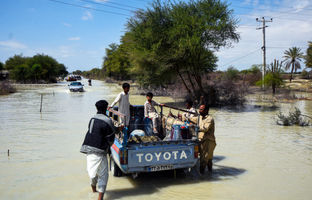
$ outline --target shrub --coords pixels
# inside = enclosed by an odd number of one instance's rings
[[[239,71],[235,68],[233,67],[229,67],[225,72],[223,76],[224,79],[229,80],[234,80],[238,79],[239,75]]]
[[[300,110],[296,107],[295,106],[295,111],[291,112],[290,111],[288,117],[280,112],[279,113],[277,116],[277,118],[276,122],[278,125],[287,126],[295,125],[304,126],[309,126],[310,124],[310,122],[305,120],[303,117],[305,115],[302,115]]]
[[[310,72],[309,72],[305,70],[303,70],[300,75],[301,75],[301,78],[306,79],[310,79],[312,76],[312,71]]]
[[[3,81],[1,82],[0,83],[0,95],[4,95],[6,94],[13,93],[17,90],[15,88],[11,86],[11,84],[7,81]]]

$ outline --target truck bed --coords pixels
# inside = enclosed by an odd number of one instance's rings
[[[191,168],[195,166],[198,160],[199,149],[198,144],[197,135],[191,139],[187,139],[190,137],[184,137],[184,139],[176,138],[165,138],[165,140],[160,140],[164,138],[153,135],[151,128],[146,128],[151,126],[151,120],[144,118],[144,106],[140,105],[141,106],[132,106],[130,110],[131,117],[129,126],[124,128],[123,131],[116,135],[115,141],[111,148],[111,169],[113,166],[114,175],[118,176],[123,173],[127,174],[132,173],[148,172],[166,170],[186,168]],[[108,114],[113,121],[117,121],[118,117],[122,117],[124,115],[117,112],[118,108],[114,108],[114,110],[110,110]],[[139,130],[144,131],[143,136],[131,135],[135,130]]]

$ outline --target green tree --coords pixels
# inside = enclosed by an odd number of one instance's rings
[[[0,64],[0,70],[4,70],[4,65],[1,61]]]
[[[261,73],[261,71],[262,65],[253,64],[248,70],[248,73],[256,74]]]
[[[95,68],[92,69],[88,71],[83,71],[82,74],[84,77],[94,79],[103,79],[104,75],[104,73],[103,69]]]
[[[236,80],[239,76],[239,70],[238,70],[234,67],[232,66],[230,67],[226,70],[224,74],[224,78],[228,80]]]
[[[214,53],[222,47],[230,45],[233,41],[237,42],[240,36],[236,32],[237,24],[237,20],[232,17],[232,10],[229,10],[227,4],[220,1],[210,0],[197,0],[199,1],[181,2],[176,3],[174,2],[162,3],[159,1],[155,1],[150,9],[137,11],[135,17],[131,18],[127,24],[128,32],[125,36],[125,40],[132,49],[130,56],[134,66],[134,72],[140,72],[139,79],[148,85],[162,85],[177,77],[181,78],[182,82],[189,93],[199,88],[200,93],[204,93],[204,88],[202,84],[202,76],[216,69],[217,58]]]
[[[17,81],[21,82],[26,83],[26,82],[29,78],[31,75],[31,69],[28,65],[24,63],[24,64],[19,65],[14,67],[12,71],[11,69],[11,73],[10,76]]]
[[[312,68],[312,42],[310,41],[308,42],[309,46],[306,51],[306,54],[304,58],[305,58],[305,63],[308,68]]]
[[[34,78],[36,83],[41,79],[42,69],[41,65],[39,64],[34,64],[31,68],[31,73]]]
[[[240,73],[242,76],[242,78],[245,83],[246,80],[249,84],[253,85],[257,83],[261,78],[262,76],[261,69],[262,65],[253,64],[249,69],[241,70]]]
[[[76,70],[72,72],[72,74],[77,75],[82,75],[82,71],[80,70]]]
[[[293,72],[295,72],[299,69],[301,68],[300,63],[300,62],[303,57],[303,53],[302,53],[300,48],[296,47],[292,47],[284,52],[285,70],[289,70],[291,68],[290,82],[292,81],[293,77]]]
[[[41,65],[42,69],[42,77],[44,80],[48,80],[50,82],[55,82],[56,77],[58,74],[57,75],[58,62],[53,58],[47,55],[41,54],[37,54],[30,59],[29,64],[31,66],[35,64],[37,64]]]
[[[44,80],[47,82],[56,82],[56,78],[59,76],[66,76],[68,72],[67,73],[66,67],[62,64],[58,63],[55,59],[47,55],[38,54],[32,57],[22,57],[22,55],[16,55],[10,58],[6,62],[6,67],[10,72],[12,74],[12,78],[18,81],[27,82],[25,81],[32,82],[37,82],[40,80]]]
[[[282,68],[282,63],[275,59],[274,62],[271,63],[269,68],[265,70],[268,71],[264,77],[264,82],[261,80],[257,82],[257,85],[262,85],[263,82],[265,84],[263,85],[269,86],[272,88],[272,92],[274,96],[276,92],[276,88],[281,87],[279,86],[283,85],[283,80],[281,76]]]
[[[114,43],[113,43],[109,45],[109,48],[106,48],[106,56],[104,57],[103,68],[104,71],[106,76],[114,78],[120,80],[128,79],[130,76],[129,77],[130,65],[130,61],[128,56],[128,52],[126,51],[125,46],[124,44],[118,45]]]
[[[39,64],[42,68],[40,78],[49,82],[56,82],[56,78],[60,76],[65,77],[68,73],[65,66],[64,65],[59,63],[53,58],[47,55],[42,54],[38,54],[34,56],[28,61],[29,66],[33,66],[35,64]]]
[[[62,77],[63,78],[67,76],[68,74],[68,72],[64,64],[58,64],[56,68],[56,75]]]
[[[26,63],[30,58],[26,57],[24,57],[21,55],[14,55],[14,56],[9,58],[5,63],[6,69],[9,70],[13,70],[15,67]]]

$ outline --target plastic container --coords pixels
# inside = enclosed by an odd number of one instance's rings
[[[136,135],[137,136],[144,136],[145,134],[143,130],[135,129],[137,130],[132,131],[130,135],[130,138]]]
[[[185,125],[172,125],[171,133],[170,138],[172,140],[190,139],[192,138],[192,136],[189,130],[189,127]]]

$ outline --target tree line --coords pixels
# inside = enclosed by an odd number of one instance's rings
[[[15,55],[6,60],[5,64],[0,63],[0,67],[9,71],[10,78],[18,82],[23,83],[50,83],[57,82],[57,78],[60,77],[64,78],[68,73],[64,64],[59,63],[53,58],[47,55],[42,54],[38,54],[31,57],[25,57],[21,55]]]
[[[221,47],[229,46],[234,42],[238,42],[240,37],[237,31],[238,21],[233,15],[233,11],[229,9],[227,3],[216,0],[192,0],[188,2],[180,2],[170,1],[164,2],[155,0],[150,7],[144,10],[142,9],[136,11],[134,17],[130,18],[126,25],[127,28],[125,33],[121,38],[119,45],[112,43],[106,50],[102,68],[101,69],[103,76],[119,80],[128,79],[135,79],[142,87],[157,87],[166,88],[171,84],[179,80],[187,91],[188,95],[193,98],[199,98],[200,95],[209,93],[210,88],[206,85],[203,85],[203,78],[205,74],[215,71],[217,67],[216,62],[219,60],[215,54]]]
[[[142,87],[149,88],[167,88],[174,84],[184,88],[187,94],[187,98],[198,99],[203,95],[210,104],[214,104],[221,98],[220,95],[229,94],[234,96],[239,93],[235,90],[227,91],[225,85],[233,87],[233,79],[224,77],[221,78],[221,82],[213,82],[209,74],[216,71],[218,58],[215,53],[222,47],[227,47],[234,43],[239,41],[240,37],[237,31],[238,21],[233,15],[233,10],[231,10],[226,2],[222,2],[218,0],[191,0],[187,2],[182,2],[170,1],[164,2],[157,0],[152,3],[150,8],[137,10],[132,18],[129,19],[126,25],[126,31],[120,40],[120,44],[113,43],[106,48],[101,69],[96,68],[82,73],[91,78],[123,80],[132,79],[139,83]],[[285,53],[286,70],[291,69],[291,81],[292,75],[298,68],[298,61],[303,58],[306,62],[306,66],[311,66],[311,41],[306,55],[303,55],[300,49],[292,49]],[[266,85],[272,86],[272,78],[274,87],[278,87],[280,83],[276,81],[276,77],[281,77],[276,75],[280,68],[280,63],[272,63],[273,67],[270,65],[266,66],[267,76],[264,81]],[[261,78],[261,73],[256,73],[246,70],[244,77],[251,79],[251,83],[255,83]],[[229,69],[224,76],[233,74],[233,70]],[[258,76],[258,80],[254,80]]]

